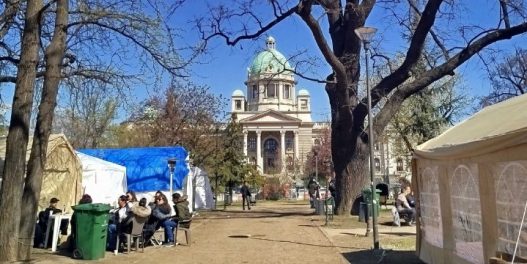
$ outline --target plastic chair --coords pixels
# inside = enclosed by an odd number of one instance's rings
[[[191,219],[189,220],[183,220],[178,222],[177,226],[174,230],[174,241],[176,245],[177,243],[177,235],[179,230],[184,231],[185,233],[186,240],[186,244],[189,246],[191,246],[191,234],[190,225],[192,221]]]
[[[135,217],[135,216],[131,218],[132,223],[132,227],[130,233],[125,232],[121,233],[126,236],[127,242],[127,253],[130,253],[132,241],[135,241],[136,249],[136,251],[138,251],[139,243],[141,243],[141,248],[143,253],[144,251],[144,245],[145,243],[143,233],[143,229],[144,225],[148,219],[148,217]],[[119,235],[117,237],[116,252],[116,254],[119,247]]]

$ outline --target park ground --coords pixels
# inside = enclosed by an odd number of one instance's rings
[[[296,202],[280,201],[259,202],[249,211],[243,211],[240,204],[229,205],[226,210],[201,211],[192,222],[192,246],[185,245],[184,233],[180,234],[178,240],[182,244],[171,248],[159,246],[146,248],[144,253],[136,252],[115,255],[107,251],[105,258],[93,261],[99,263],[208,263],[343,263],[381,263],[406,264],[421,263],[415,255],[415,226],[393,227],[389,209],[382,210],[379,220],[379,239],[382,250],[372,252],[373,236],[365,237],[366,225],[358,221],[356,216],[348,217],[336,216],[326,226],[325,215],[314,215],[313,209],[309,208],[307,201]],[[66,251],[60,251],[53,255],[50,250],[35,249],[33,255],[33,263],[86,263],[86,261],[72,259]]]

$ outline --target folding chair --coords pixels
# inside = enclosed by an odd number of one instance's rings
[[[143,234],[144,240],[154,246],[158,246],[162,244],[162,243],[156,236],[157,231],[159,230],[158,227],[159,222],[157,218],[151,215],[148,219],[148,220],[145,224],[143,230]]]

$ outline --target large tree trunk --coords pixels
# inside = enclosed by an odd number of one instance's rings
[[[369,171],[368,164],[369,152],[368,143],[363,141],[356,133],[341,133],[332,133],[332,142],[341,142],[333,144],[333,159],[335,170],[337,194],[336,201],[336,214],[340,215],[349,216],[352,208],[353,203],[357,197],[361,194],[362,189],[369,186]],[[342,148],[342,142],[347,142],[348,148]]]
[[[34,234],[34,216],[37,214],[43,176],[43,171],[45,167],[47,155],[47,147],[52,127],[53,119],[61,76],[62,62],[65,50],[66,28],[68,21],[68,0],[57,0],[56,16],[54,34],[50,45],[46,48],[45,53],[46,70],[45,70],[42,96],[39,108],[30,157],[28,162],[27,175],[25,182],[22,202],[25,206],[21,208],[20,233],[20,237],[25,238],[32,238]],[[18,256],[20,260],[29,260],[31,257],[31,243],[22,243],[18,249]]]
[[[3,173],[3,180],[0,198],[0,239],[0,262],[16,261],[17,255],[17,248],[20,243],[31,243],[31,238],[23,238],[19,241],[18,231],[19,231],[20,212],[21,204],[20,202],[24,179],[29,129],[29,123],[33,101],[34,88],[36,76],[36,68],[38,61],[40,14],[42,4],[42,0],[28,0],[27,6],[20,61],[18,68],[9,131],[6,144],[6,155]],[[31,220],[35,220],[34,216]]]

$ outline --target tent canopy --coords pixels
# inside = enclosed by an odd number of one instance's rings
[[[421,259],[428,263],[443,264],[489,263],[491,258],[502,256],[506,259],[514,254],[523,260],[527,259],[527,233],[523,219],[527,202],[527,134],[527,95],[522,95],[486,108],[440,135],[417,147],[414,154],[413,175],[412,180],[418,206],[417,244],[416,248]]]
[[[110,204],[114,203],[119,195],[123,194],[127,191],[126,172],[126,167],[110,162],[85,154],[77,152],[77,155],[81,161],[83,178],[82,184],[84,193],[90,194],[90,195],[95,203],[105,203]]]
[[[53,134],[50,135],[46,153],[47,161],[44,169],[42,187],[38,206],[40,210],[48,207],[50,199],[54,197],[60,200],[59,207],[67,211],[71,211],[71,206],[75,205],[80,198],[81,194],[82,171],[80,162],[76,155],[74,150],[63,134]],[[6,151],[6,137],[0,138],[0,175],[3,171]],[[29,160],[32,144],[32,137],[30,137],[25,161]]]
[[[430,140],[418,146],[415,151],[417,157],[436,159],[449,159],[457,157],[463,157],[479,155],[492,152],[522,143],[527,142],[527,113],[526,109],[527,101],[527,95],[522,95],[494,105],[485,108],[468,119],[449,129],[437,137]]]
[[[133,148],[109,149],[85,149],[79,150],[79,152],[100,158],[126,167],[128,189],[137,192],[146,192],[160,190],[169,190],[170,174],[168,164],[168,159],[176,159],[176,164],[173,176],[173,189],[181,189],[185,177],[189,172],[186,160],[188,155],[186,150],[183,147],[178,146],[174,147],[155,147]]]

